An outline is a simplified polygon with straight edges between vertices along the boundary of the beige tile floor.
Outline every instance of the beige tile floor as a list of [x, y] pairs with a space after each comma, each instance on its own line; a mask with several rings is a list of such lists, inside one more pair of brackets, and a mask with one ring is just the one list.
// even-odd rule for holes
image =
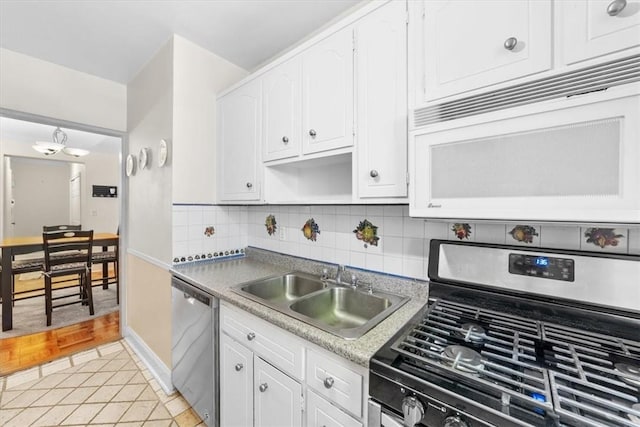
[[67, 357], [5, 377], [0, 377], [0, 427], [89, 425], [94, 426], [170, 426], [183, 427], [204, 426], [201, 420], [179, 393], [167, 395], [125, 341], [121, 340]]

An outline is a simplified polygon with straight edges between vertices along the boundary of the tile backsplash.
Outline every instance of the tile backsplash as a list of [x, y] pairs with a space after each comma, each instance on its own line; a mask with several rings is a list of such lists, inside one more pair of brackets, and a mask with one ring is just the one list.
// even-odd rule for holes
[[184, 205], [173, 205], [173, 261], [205, 254], [218, 255], [233, 253], [248, 246], [256, 247], [290, 255], [408, 277], [426, 279], [430, 239], [443, 239], [575, 250], [640, 254], [640, 228], [605, 228], [601, 225], [574, 225], [527, 223], [488, 223], [456, 222], [410, 218], [407, 205], [348, 205], [326, 206], [322, 205], [252, 206]]

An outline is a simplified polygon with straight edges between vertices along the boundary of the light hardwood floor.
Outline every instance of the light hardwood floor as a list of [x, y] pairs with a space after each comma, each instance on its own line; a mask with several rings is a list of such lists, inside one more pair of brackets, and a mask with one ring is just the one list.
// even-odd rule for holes
[[28, 368], [74, 353], [120, 339], [121, 337], [119, 326], [119, 312], [114, 312], [103, 316], [68, 326], [43, 332], [0, 340], [0, 376], [4, 376], [14, 372]]

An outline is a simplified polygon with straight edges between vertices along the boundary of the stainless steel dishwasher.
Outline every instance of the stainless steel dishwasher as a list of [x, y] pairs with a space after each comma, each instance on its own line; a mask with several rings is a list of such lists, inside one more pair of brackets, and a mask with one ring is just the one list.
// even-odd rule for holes
[[217, 370], [217, 360], [218, 344], [217, 329], [219, 305], [218, 299], [198, 289], [185, 281], [173, 276], [172, 281], [172, 383], [208, 426], [218, 426], [219, 422], [218, 409], [218, 392], [219, 388]]

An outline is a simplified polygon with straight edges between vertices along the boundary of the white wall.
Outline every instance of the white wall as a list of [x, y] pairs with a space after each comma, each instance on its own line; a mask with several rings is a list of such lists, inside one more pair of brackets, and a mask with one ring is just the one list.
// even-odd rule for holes
[[247, 71], [219, 57], [182, 37], [174, 36], [174, 79], [172, 162], [173, 166], [173, 203], [213, 203], [216, 199], [215, 191], [216, 185], [216, 148], [215, 144], [216, 128], [216, 94], [247, 75]]
[[69, 224], [69, 186], [70, 164], [65, 162], [13, 157], [11, 163], [14, 184], [13, 197], [15, 201], [14, 210], [15, 225], [14, 230], [16, 236], [30, 236], [42, 234], [42, 225]]
[[162, 139], [172, 135], [173, 71], [173, 41], [169, 40], [152, 59], [128, 85], [127, 106], [129, 141], [129, 151], [137, 157], [141, 148], [147, 147], [152, 149], [151, 163], [149, 169], [139, 170], [126, 180], [129, 189], [128, 236], [129, 248], [165, 263], [171, 260], [171, 213], [172, 169], [171, 165], [161, 168], [157, 167], [156, 159], [158, 142]]
[[0, 107], [13, 110], [119, 131], [126, 131], [126, 86], [122, 84], [100, 78], [2, 48], [0, 48]]

